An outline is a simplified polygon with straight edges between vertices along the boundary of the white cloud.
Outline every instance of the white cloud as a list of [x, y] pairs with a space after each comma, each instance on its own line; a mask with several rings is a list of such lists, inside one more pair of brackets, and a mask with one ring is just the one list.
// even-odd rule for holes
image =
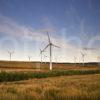
[[[5, 33], [9, 35], [13, 35], [12, 36], [25, 39], [29, 39], [29, 40], [41, 43], [45, 42], [46, 45], [48, 41], [48, 39], [46, 33], [48, 29], [51, 34], [51, 32], [54, 33], [52, 32], [57, 33], [53, 31], [56, 29], [53, 27], [51, 23], [48, 23], [48, 20], [45, 19], [45, 24], [47, 20], [47, 23], [48, 27], [41, 29], [36, 30], [30, 27], [27, 27], [23, 25], [21, 25], [15, 21], [10, 18], [6, 17], [2, 15], [0, 15], [0, 33]], [[82, 47], [81, 41], [78, 37], [74, 36], [74, 37], [67, 38], [63, 36], [54, 35], [52, 36], [54, 37], [50, 36], [51, 37], [51, 41], [56, 45], [60, 46], [61, 47], [60, 49], [56, 49], [53, 51], [56, 56], [59, 55], [64, 59], [61, 59], [66, 61], [66, 57], [73, 58], [71, 57], [79, 55], [80, 51], [79, 52], [81, 45]], [[73, 45], [71, 44], [72, 42], [76, 42], [76, 45]], [[38, 55], [38, 53], [40, 51], [36, 51]], [[45, 45], [42, 47], [43, 48]], [[50, 28], [49, 26], [50, 24]], [[25, 53], [26, 55], [26, 52]]]
[[[54, 29], [50, 23], [47, 25], [49, 26], [49, 24], [50, 24], [49, 30], [47, 27], [44, 29], [40, 29], [36, 30], [30, 27], [27, 27], [23, 25], [20, 25], [15, 21], [10, 18], [6, 17], [2, 15], [0, 15], [0, 33], [5, 33], [9, 35], [16, 36], [14, 37], [29, 39], [35, 41], [41, 42], [45, 41], [49, 41], [47, 39], [47, 35], [46, 34], [47, 30], [50, 31], [54, 32]], [[51, 37], [51, 39], [53, 42], [54, 43], [63, 47], [63, 48], [70, 47], [72, 46], [66, 42], [65, 41], [63, 38], [64, 37], [58, 36], [54, 37], [55, 38]], [[47, 22], [48, 23], [48, 21], [46, 21], [47, 20], [45, 17], [45, 23]]]

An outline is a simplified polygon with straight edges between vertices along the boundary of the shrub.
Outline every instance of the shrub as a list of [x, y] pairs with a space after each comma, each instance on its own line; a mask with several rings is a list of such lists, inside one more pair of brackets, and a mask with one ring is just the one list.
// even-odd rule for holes
[[92, 74], [96, 74], [100, 73], [100, 70], [70, 70], [68, 71], [64, 70], [62, 71], [55, 71], [43, 72], [39, 73], [41, 72], [33, 72], [35, 73], [29, 72], [31, 73], [27, 72], [28, 73], [20, 72], [6, 72], [2, 71], [0, 74], [0, 82], [6, 82], [11, 81], [9, 82], [15, 81], [26, 80], [34, 78], [41, 78], [54, 77], [58, 76], [71, 75], [83, 75]]

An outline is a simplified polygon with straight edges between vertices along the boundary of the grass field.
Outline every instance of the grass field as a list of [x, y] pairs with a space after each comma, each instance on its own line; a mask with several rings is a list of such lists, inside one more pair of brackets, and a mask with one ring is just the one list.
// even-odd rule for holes
[[0, 61], [0, 100], [100, 100], [100, 65], [93, 64], [86, 64], [84, 67], [78, 64], [76, 66], [73, 64], [67, 64], [65, 63], [61, 64], [57, 64], [53, 63], [53, 71], [49, 71], [49, 67], [48, 63], [43, 63], [40, 67], [40, 63], [38, 62], [18, 62], [12, 61], [14, 62], [4, 61]]
[[[41, 71], [39, 70], [44, 71], [48, 71], [49, 69], [49, 63], [44, 63], [40, 64], [40, 62], [29, 62], [15, 61], [0, 61], [0, 71], [7, 71], [7, 72], [11, 71], [9, 72], [14, 71], [19, 71], [17, 72], [22, 71], [27, 72], [28, 70], [28, 72]], [[75, 67], [75, 64], [69, 63], [53, 63], [53, 70], [95, 70], [100, 69], [100, 64], [96, 63], [91, 64], [87, 64], [83, 67], [81, 64], [77, 64]]]
[[100, 74], [96, 74], [92, 75], [83, 75], [65, 76], [50, 78], [36, 79], [26, 80], [28, 81], [13, 82], [1, 83], [0, 86], [0, 100], [99, 100], [100, 98]]

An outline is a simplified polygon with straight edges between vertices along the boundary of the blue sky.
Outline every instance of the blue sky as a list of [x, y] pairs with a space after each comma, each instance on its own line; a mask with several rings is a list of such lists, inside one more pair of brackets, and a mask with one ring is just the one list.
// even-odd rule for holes
[[[61, 46], [61, 50], [54, 48], [53, 49], [53, 60], [55, 61], [56, 58], [58, 58], [58, 61], [62, 61], [73, 62], [74, 55], [75, 57], [76, 55], [77, 59], [78, 62], [81, 58], [80, 52], [82, 47], [100, 48], [100, 0], [0, 0], [0, 52], [1, 50], [0, 58], [1, 60], [5, 60], [9, 59], [9, 55], [8, 55], [7, 51], [15, 51], [14, 55], [13, 56], [13, 60], [28, 60], [28, 55], [29, 55], [33, 56], [32, 60], [40, 60], [39, 49], [40, 48], [44, 48], [45, 46], [48, 42], [46, 34], [46, 30], [50, 33], [51, 39], [54, 43]], [[97, 56], [100, 56], [99, 48], [95, 50], [85, 51], [81, 51], [87, 53], [86, 61], [97, 61]], [[48, 53], [49, 53], [47, 48], [45, 55], [49, 56]]]

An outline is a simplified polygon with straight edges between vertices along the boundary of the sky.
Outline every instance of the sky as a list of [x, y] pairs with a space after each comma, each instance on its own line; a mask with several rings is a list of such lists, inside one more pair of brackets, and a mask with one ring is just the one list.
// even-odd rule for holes
[[[85, 53], [85, 61], [88, 62], [94, 62], [99, 60], [100, 61], [98, 58], [100, 55], [100, 0], [0, 0], [0, 60], [9, 60], [9, 55], [8, 51], [13, 52], [12, 56], [12, 60], [17, 60], [26, 61], [28, 60], [28, 56], [31, 56], [31, 60], [34, 61], [40, 61], [40, 49], [43, 49], [48, 43], [48, 38], [46, 33], [48, 32], [50, 34], [50, 38], [53, 44], [54, 44], [61, 47], [57, 48], [53, 47], [52, 52], [52, 57], [53, 61], [64, 62], [73, 62], [76, 60], [73, 58], [77, 57], [76, 62], [81, 62], [82, 60], [81, 53]], [[47, 48], [43, 54], [43, 60], [45, 61], [49, 61], [49, 48]], [[83, 50], [84, 47], [89, 48], [94, 48], [96, 49]]]

